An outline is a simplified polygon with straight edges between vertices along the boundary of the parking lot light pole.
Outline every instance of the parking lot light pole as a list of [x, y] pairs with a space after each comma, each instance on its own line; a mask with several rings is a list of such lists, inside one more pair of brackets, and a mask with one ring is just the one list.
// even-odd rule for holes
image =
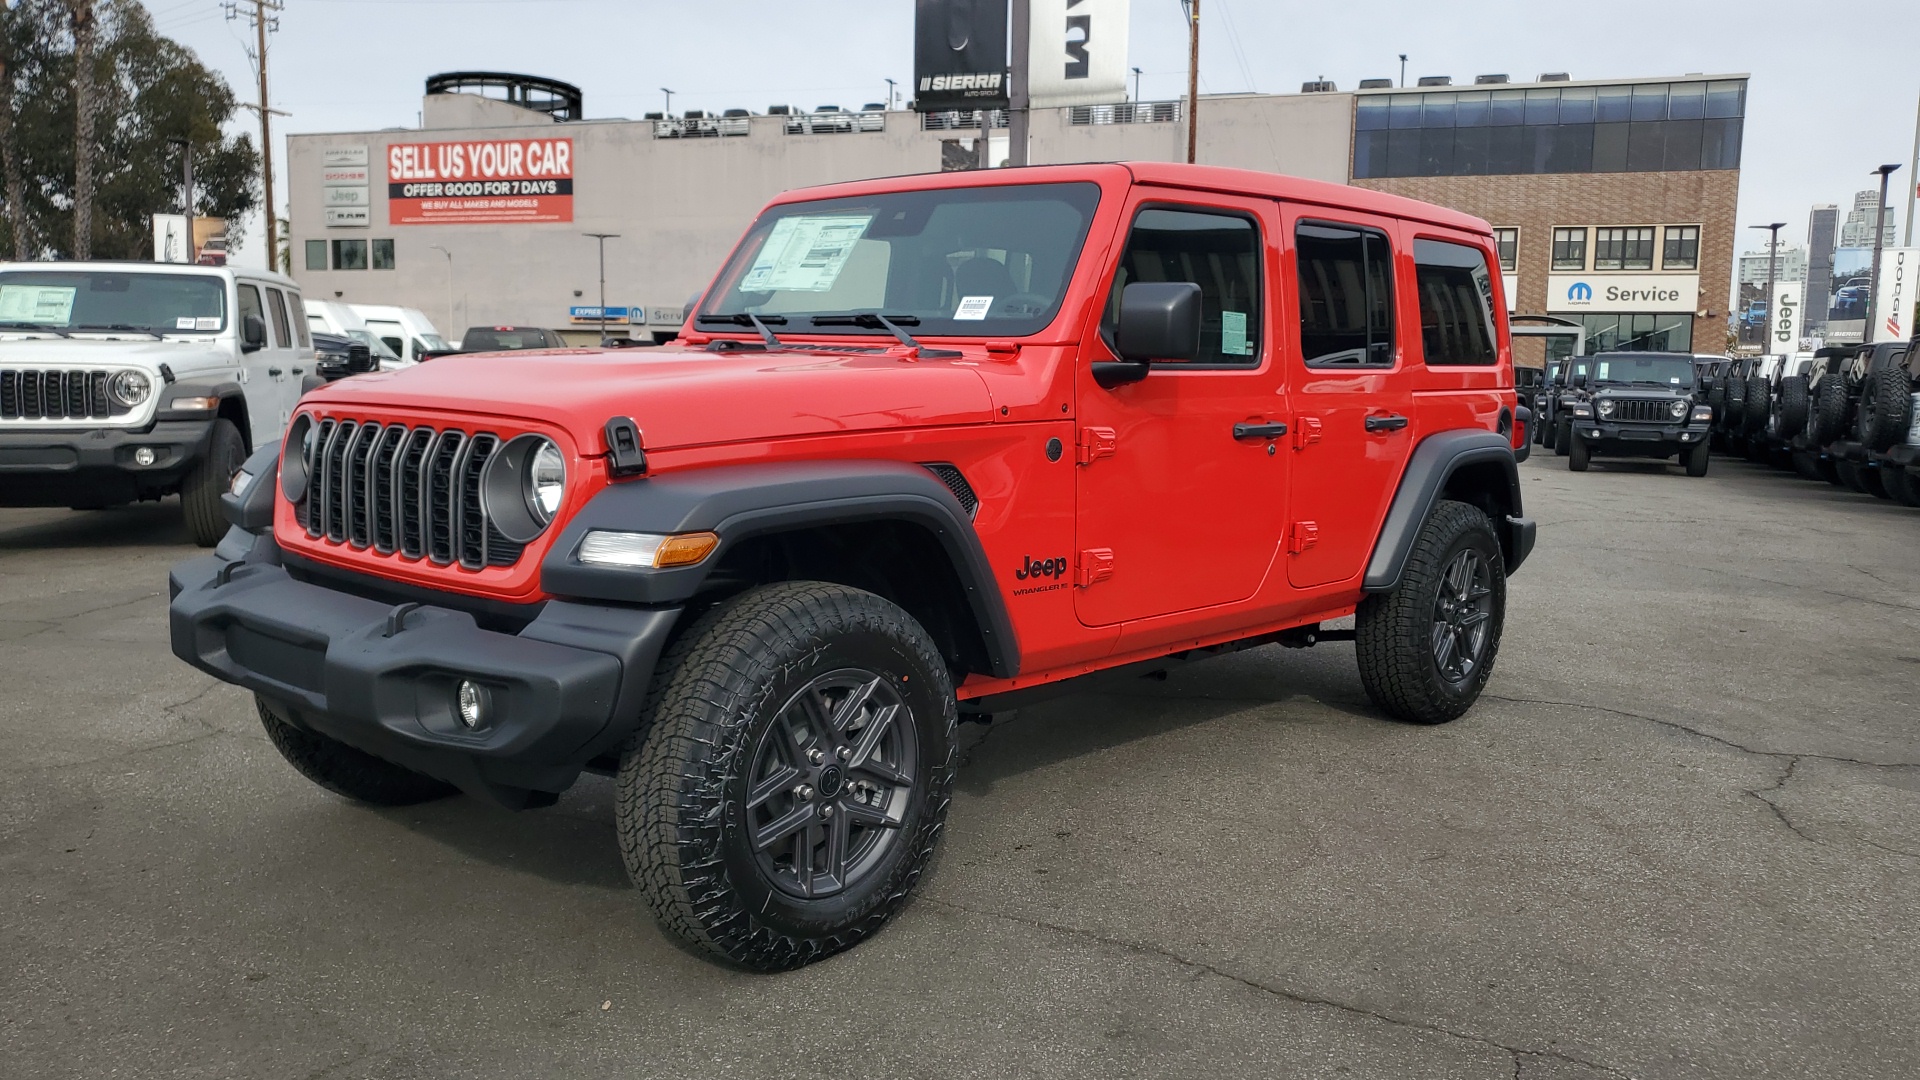
[[1785, 227], [1786, 223], [1772, 223], [1767, 225], [1748, 226], [1749, 228], [1769, 231], [1769, 268], [1766, 298], [1766, 317], [1761, 334], [1763, 346], [1770, 341], [1772, 318], [1777, 286], [1777, 272], [1778, 236], [1779, 230]]
[[597, 233], [585, 233], [585, 237], [597, 239], [599, 247], [599, 301], [598, 316], [600, 335], [600, 343], [603, 347], [607, 344], [606, 323], [607, 313], [605, 287], [605, 261], [604, 257], [605, 243], [608, 239], [619, 238], [619, 234]]
[[1866, 317], [1863, 330], [1862, 344], [1870, 344], [1874, 340], [1878, 314], [1878, 281], [1883, 250], [1889, 181], [1892, 173], [1902, 166], [1898, 164], [1883, 164], [1874, 171], [1880, 178], [1880, 191], [1873, 236], [1873, 254], [1870, 269]]
[[672, 115], [671, 110], [671, 99], [674, 93], [671, 89], [661, 87], [661, 91], [665, 96], [665, 111], [663, 115], [667, 118], [671, 119]]

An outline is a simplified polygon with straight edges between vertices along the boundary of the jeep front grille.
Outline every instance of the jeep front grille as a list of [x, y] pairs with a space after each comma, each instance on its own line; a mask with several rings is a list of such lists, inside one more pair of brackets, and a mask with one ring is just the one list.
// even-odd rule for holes
[[1615, 412], [1610, 419], [1622, 422], [1639, 423], [1677, 423], [1670, 410], [1672, 399], [1615, 399]]
[[425, 559], [436, 565], [455, 565], [470, 570], [514, 565], [525, 547], [506, 539], [486, 517], [480, 491], [484, 467], [502, 443], [494, 434], [328, 418], [316, 423], [306, 451], [307, 492], [295, 511], [308, 536], [412, 560]]
[[114, 415], [114, 406], [107, 392], [109, 372], [103, 370], [81, 371], [0, 368], [0, 420], [42, 419], [53, 420], [107, 419]]

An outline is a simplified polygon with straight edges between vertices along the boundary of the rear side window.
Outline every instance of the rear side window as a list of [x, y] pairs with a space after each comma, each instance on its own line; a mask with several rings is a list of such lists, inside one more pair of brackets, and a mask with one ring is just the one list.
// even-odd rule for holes
[[1136, 217], [1110, 293], [1104, 327], [1110, 335], [1117, 327], [1122, 294], [1126, 285], [1145, 282], [1193, 282], [1202, 288], [1201, 348], [1194, 361], [1178, 367], [1201, 365], [1250, 366], [1258, 362], [1261, 317], [1261, 239], [1252, 219], [1230, 213], [1147, 207]]
[[276, 288], [267, 290], [273, 330], [275, 348], [286, 348], [292, 345], [287, 313], [282, 292]]
[[1391, 367], [1394, 360], [1393, 276], [1390, 244], [1384, 233], [1363, 227], [1303, 222], [1295, 229], [1299, 283], [1302, 353], [1308, 367]]
[[306, 315], [301, 297], [298, 293], [288, 293], [287, 297], [291, 310], [291, 315], [300, 348], [307, 348], [311, 347], [310, 330], [310, 317]]
[[1428, 365], [1492, 365], [1497, 359], [1490, 271], [1483, 251], [1472, 246], [1431, 240], [1415, 240], [1414, 247], [1424, 358]]

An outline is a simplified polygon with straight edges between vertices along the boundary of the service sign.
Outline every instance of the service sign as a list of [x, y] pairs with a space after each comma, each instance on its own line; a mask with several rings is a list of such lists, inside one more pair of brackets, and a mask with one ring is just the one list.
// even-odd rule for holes
[[387, 154], [389, 224], [397, 225], [537, 223], [561, 223], [573, 221], [573, 146], [570, 138], [548, 138], [405, 144], [390, 145]]
[[1580, 313], [1585, 312], [1633, 314], [1694, 312], [1700, 299], [1698, 275], [1597, 273], [1584, 275], [1551, 275], [1548, 281], [1547, 311], [1554, 313]]

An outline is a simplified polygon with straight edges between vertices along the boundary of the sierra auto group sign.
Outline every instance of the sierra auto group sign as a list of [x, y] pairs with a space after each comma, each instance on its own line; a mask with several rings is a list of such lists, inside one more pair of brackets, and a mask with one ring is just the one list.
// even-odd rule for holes
[[570, 138], [552, 138], [392, 144], [387, 149], [389, 223], [395, 225], [533, 223], [561, 223], [573, 221], [573, 146]]
[[1554, 275], [1549, 277], [1547, 311], [1555, 313], [1692, 313], [1698, 306], [1699, 280], [1697, 275], [1662, 274], [1642, 275], [1618, 274], [1589, 274], [1585, 275]]

